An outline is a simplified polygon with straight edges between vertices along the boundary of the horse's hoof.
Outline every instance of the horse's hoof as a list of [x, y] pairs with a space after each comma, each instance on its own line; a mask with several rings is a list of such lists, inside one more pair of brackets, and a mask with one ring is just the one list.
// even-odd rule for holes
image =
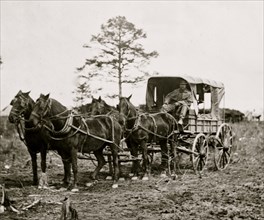
[[44, 189], [48, 189], [50, 188], [46, 185], [45, 185], [41, 188]]
[[141, 179], [144, 181], [148, 181], [149, 179], [149, 177], [145, 176]]
[[134, 176], [130, 179], [133, 180], [138, 180], [138, 177], [136, 176]]
[[167, 177], [166, 173], [163, 173], [159, 176], [162, 178], [163, 178]]
[[58, 190], [61, 191], [67, 191], [67, 189], [68, 188], [62, 187]]
[[172, 174], [171, 176], [173, 180], [175, 180], [179, 177], [175, 174]]
[[133, 173], [129, 173], [129, 177], [133, 177], [135, 175]]
[[120, 180], [118, 181], [125, 181], [125, 178], [123, 177], [118, 179]]
[[68, 187], [69, 183], [67, 182], [60, 182], [61, 187], [66, 188]]
[[112, 176], [108, 176], [107, 175], [106, 180], [112, 180]]
[[0, 205], [0, 214], [3, 213], [4, 213], [5, 209], [6, 208], [2, 205]]
[[94, 183], [86, 183], [86, 185], [85, 183], [86, 187], [90, 187], [94, 185]]
[[118, 188], [118, 184], [116, 183], [112, 185], [112, 187], [113, 189]]
[[38, 187], [38, 189], [42, 189], [43, 188], [40, 184]]
[[70, 191], [73, 192], [78, 192], [80, 190], [78, 188], [74, 188]]

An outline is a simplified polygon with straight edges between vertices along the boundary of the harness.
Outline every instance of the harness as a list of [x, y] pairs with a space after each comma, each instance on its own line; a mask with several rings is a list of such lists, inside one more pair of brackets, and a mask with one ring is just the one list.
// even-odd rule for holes
[[[23, 111], [21, 114], [17, 109], [13, 108], [10, 113], [11, 114], [12, 114], [17, 117], [16, 118], [15, 124], [17, 131], [19, 135], [20, 140], [27, 146], [29, 146], [28, 145], [25, 138], [25, 131], [35, 131], [39, 130], [39, 126], [37, 125], [30, 128], [27, 128], [22, 122], [22, 121], [27, 122], [29, 121], [24, 118]], [[26, 105], [28, 106], [29, 101], [24, 97], [22, 96], [20, 97], [27, 101]], [[28, 150], [32, 153], [38, 153], [33, 151], [32, 150], [32, 149], [28, 147]]]
[[[75, 115], [72, 110], [68, 116], [60, 117], [59, 116], [63, 114], [69, 110], [65, 110], [65, 111], [50, 117], [47, 119], [41, 119], [44, 123], [43, 127], [47, 129], [47, 130], [51, 132], [50, 138], [57, 141], [63, 140], [74, 136], [79, 132], [86, 135], [84, 142], [84, 144], [88, 136], [93, 138], [107, 143], [114, 144], [114, 145], [119, 148], [117, 149], [124, 150], [114, 142], [114, 134], [115, 136], [114, 129], [114, 121], [112, 117], [110, 116], [104, 115], [104, 117], [108, 117], [111, 121], [112, 135], [111, 141], [106, 139], [90, 133], [90, 129], [85, 120], [82, 116], [78, 115]], [[55, 120], [55, 119], [59, 120], [62, 119], [66, 119], [65, 123], [62, 129], [58, 131], [55, 130], [54, 127], [53, 123], [51, 122], [51, 126], [50, 128], [47, 124], [49, 119], [50, 121]], [[79, 126], [78, 127], [74, 125], [73, 124], [73, 120], [76, 116], [81, 118], [80, 122], [81, 122]], [[47, 112], [48, 112], [51, 107], [51, 100], [52, 102], [51, 98], [49, 103], [50, 103], [47, 108], [48, 110], [45, 110], [43, 115], [47, 114]], [[93, 118], [100, 117], [100, 115], [96, 116], [91, 117]], [[71, 129], [75, 129], [73, 133], [69, 133], [73, 130]], [[85, 130], [82, 129], [82, 124], [85, 128]], [[35, 116], [40, 116], [33, 112]], [[53, 137], [55, 136], [64, 136], [62, 137]]]
[[[137, 129], [141, 129], [155, 136], [156, 137], [158, 137], [162, 139], [169, 139], [174, 133], [175, 127], [175, 123], [177, 126], [177, 122], [174, 117], [169, 114], [170, 113], [164, 113], [172, 119], [174, 123], [172, 123], [173, 125], [172, 132], [167, 136], [165, 136], [157, 134], [157, 125], [156, 121], [154, 117], [154, 115], [147, 114], [143, 114], [138, 117], [137, 124], [135, 122], [135, 125], [132, 130], [132, 132], [136, 131]], [[152, 131], [146, 128], [141, 124], [140, 123], [140, 117], [142, 117], [142, 115], [146, 115], [150, 117], [152, 120], [154, 124], [154, 131]], [[160, 113], [156, 113], [156, 115], [158, 114]]]

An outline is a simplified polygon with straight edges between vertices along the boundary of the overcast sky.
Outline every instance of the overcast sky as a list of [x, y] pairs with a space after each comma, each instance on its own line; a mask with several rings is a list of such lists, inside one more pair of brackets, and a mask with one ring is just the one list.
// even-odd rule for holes
[[[108, 19], [118, 16], [124, 16], [138, 28], [142, 28], [147, 34], [144, 46], [147, 51], [156, 50], [160, 55], [150, 63], [149, 69], [156, 71], [163, 75], [169, 75], [186, 74], [197, 77], [202, 77], [224, 82], [226, 90], [225, 106], [243, 111], [256, 109], [258, 111], [263, 108], [263, 1], [144, 1], [55, 1], [1, 1], [1, 55], [3, 63], [1, 67], [1, 109], [8, 105], [11, 100], [20, 89], [24, 92], [31, 90], [31, 98], [36, 99], [42, 93], [50, 93], [52, 97], [56, 99], [66, 106], [73, 106], [73, 97], [72, 92], [75, 88], [76, 77], [75, 68], [81, 66], [89, 55], [89, 51], [81, 46], [89, 42], [91, 35], [99, 33], [101, 24], [106, 23]], [[140, 88], [129, 89], [124, 87], [123, 95], [127, 96], [133, 94], [131, 101], [135, 104], [145, 103], [145, 85]], [[107, 88], [107, 83], [102, 87]]]

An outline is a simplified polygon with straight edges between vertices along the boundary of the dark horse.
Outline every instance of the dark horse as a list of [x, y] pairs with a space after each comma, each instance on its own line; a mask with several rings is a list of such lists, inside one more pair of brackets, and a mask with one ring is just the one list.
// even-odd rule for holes
[[92, 103], [86, 103], [88, 104], [81, 105], [81, 106], [77, 108], [77, 110], [81, 115], [82, 113], [84, 117], [89, 116], [91, 115], [92, 105]]
[[119, 174], [118, 157], [119, 145], [121, 137], [121, 129], [119, 124], [109, 116], [101, 116], [86, 118], [85, 119], [78, 115], [74, 115], [71, 110], [69, 110], [55, 99], [49, 98], [49, 94], [45, 95], [41, 94], [35, 105], [30, 117], [36, 127], [36, 125], [40, 124], [44, 127], [48, 137], [51, 144], [58, 152], [62, 158], [64, 165], [64, 170], [66, 178], [65, 183], [69, 183], [71, 170], [71, 165], [73, 170], [74, 178], [72, 187], [77, 188], [77, 174], [78, 170], [77, 165], [77, 152], [88, 153], [93, 152], [98, 161], [98, 165], [92, 174], [92, 178], [96, 179], [98, 173], [105, 164], [106, 162], [103, 155], [103, 150], [107, 144], [109, 146], [112, 152], [114, 169], [114, 181], [113, 188], [116, 188]]
[[[128, 146], [131, 150], [132, 155], [137, 157], [138, 151], [140, 149], [142, 150], [143, 158], [143, 169], [144, 175], [143, 179], [147, 180], [150, 173], [150, 162], [148, 156], [148, 150], [147, 143], [155, 142], [159, 144], [161, 149], [162, 158], [161, 167], [164, 172], [167, 168], [168, 156], [168, 148], [167, 144], [170, 142], [171, 148], [175, 149], [174, 132], [177, 128], [177, 124], [175, 119], [170, 114], [166, 113], [158, 113], [154, 114], [142, 113], [138, 113], [136, 108], [130, 101], [131, 96], [127, 97], [121, 97], [118, 106], [119, 112], [126, 117], [126, 141]], [[135, 169], [137, 173], [137, 165], [133, 165]]]
[[91, 115], [108, 115], [112, 117], [116, 120], [117, 120], [120, 125], [122, 129], [122, 131], [125, 127], [125, 119], [124, 115], [120, 114], [118, 110], [114, 107], [107, 104], [100, 96], [98, 99], [97, 99], [93, 97], [92, 100], [90, 108], [91, 112], [90, 110]]
[[[32, 164], [33, 178], [33, 184], [36, 185], [39, 183], [39, 188], [47, 187], [47, 180], [45, 172], [46, 172], [46, 157], [48, 148], [47, 144], [41, 136], [40, 129], [33, 125], [29, 120], [29, 118], [35, 103], [31, 97], [29, 96], [29, 92], [24, 93], [20, 90], [11, 102], [12, 108], [9, 115], [9, 121], [15, 124], [20, 138], [25, 144], [31, 157]], [[40, 151], [41, 157], [41, 168], [42, 174], [39, 182], [38, 182], [37, 159], [37, 155]]]
[[[107, 104], [100, 96], [98, 99], [94, 98], [92, 99], [91, 106], [91, 114], [94, 115], [99, 115], [106, 114], [111, 116], [115, 118], [114, 119], [118, 121], [122, 128], [123, 134], [122, 138], [125, 138], [125, 141], [128, 148], [133, 156], [138, 156], [138, 151], [136, 147], [132, 148], [131, 146], [132, 142], [129, 138], [127, 134], [126, 125], [126, 123], [130, 123], [131, 117], [135, 117], [134, 119], [136, 118], [137, 114], [137, 110], [133, 108], [129, 115], [125, 115], [119, 112], [119, 109], [117, 105], [117, 108], [116, 108]], [[137, 178], [139, 163], [138, 159], [133, 162], [132, 170], [131, 170], [134, 175], [135, 176], [131, 179], [135, 179]], [[135, 143], [134, 146], [136, 145]]]

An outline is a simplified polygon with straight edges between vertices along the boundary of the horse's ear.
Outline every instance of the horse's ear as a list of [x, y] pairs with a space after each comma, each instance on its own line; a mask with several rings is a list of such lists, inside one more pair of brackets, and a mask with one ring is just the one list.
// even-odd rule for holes
[[132, 94], [127, 98], [129, 101], [132, 96]]
[[101, 99], [101, 96], [99, 96], [98, 100], [100, 103]]
[[30, 95], [28, 94], [32, 91], [28, 91], [28, 92], [23, 93], [23, 95], [28, 96]]
[[19, 90], [18, 95], [19, 95], [23, 94], [21, 90]]
[[48, 99], [50, 95], [50, 94], [49, 92], [46, 96], [45, 94], [45, 98]]

